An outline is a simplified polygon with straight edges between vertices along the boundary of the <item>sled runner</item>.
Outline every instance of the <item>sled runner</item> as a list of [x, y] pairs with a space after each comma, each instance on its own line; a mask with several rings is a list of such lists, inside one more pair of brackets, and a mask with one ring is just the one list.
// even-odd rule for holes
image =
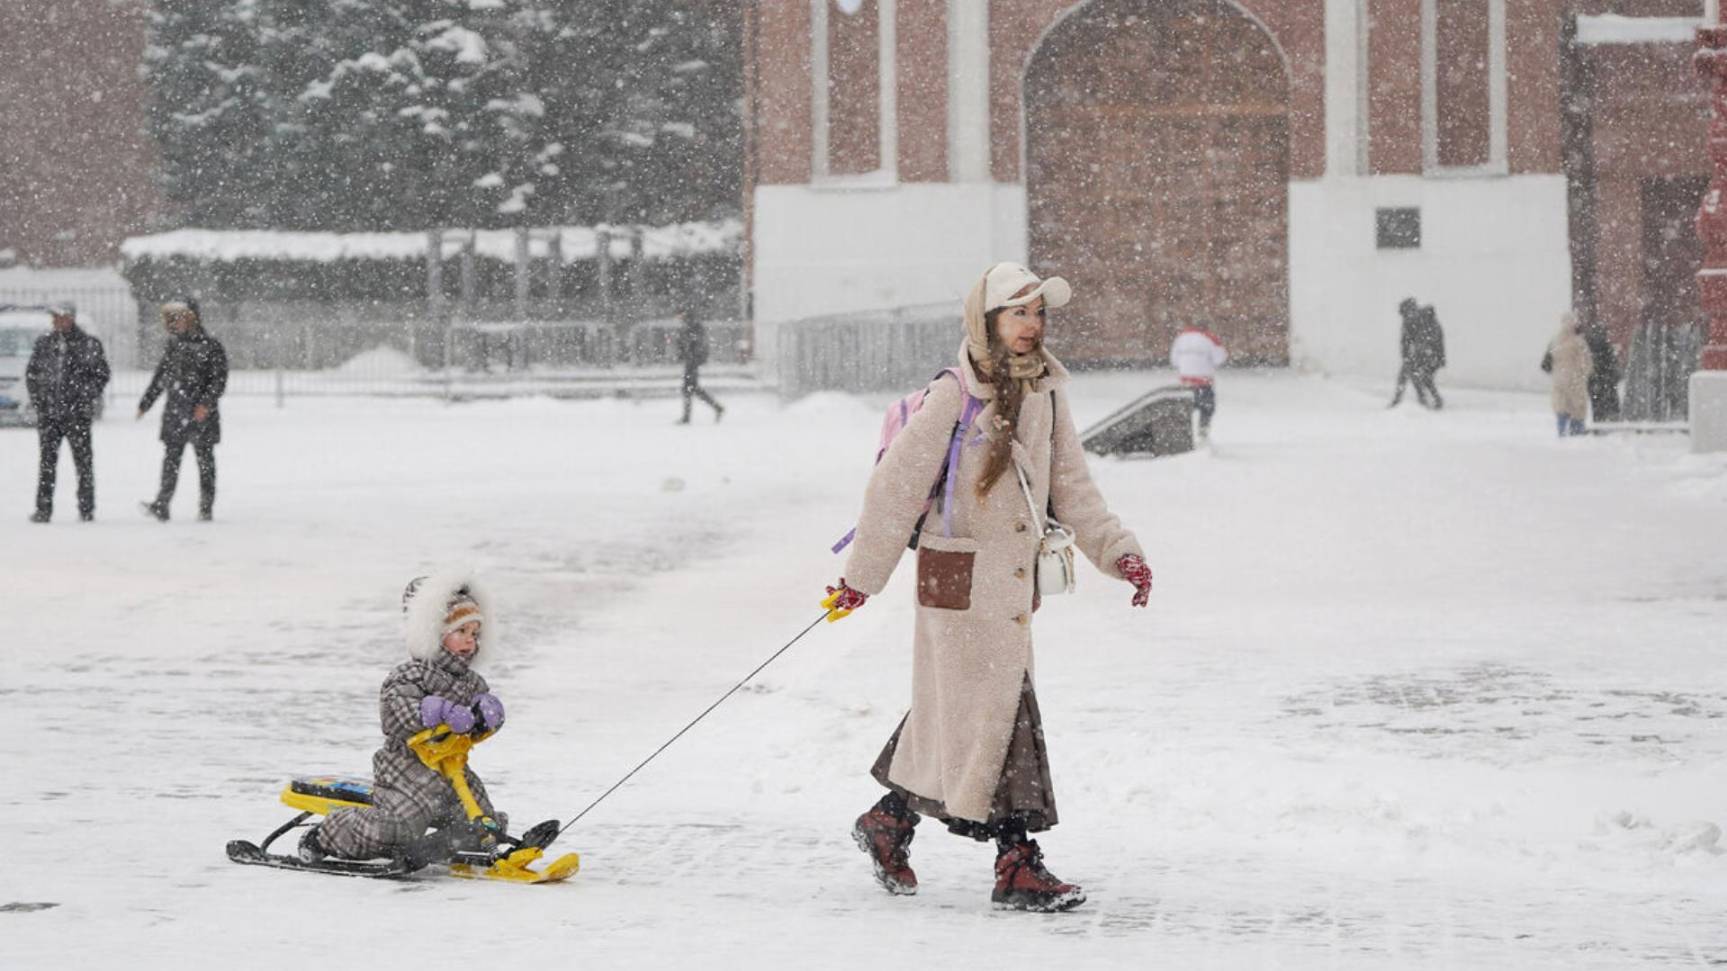
[[1168, 386], [1153, 390], [1117, 410], [1081, 433], [1082, 446], [1086, 451], [1100, 455], [1147, 453], [1154, 455], [1170, 455], [1192, 451], [1194, 446], [1193, 427], [1194, 395], [1192, 387]]
[[[471, 879], [489, 879], [523, 883], [545, 883], [565, 880], [579, 870], [579, 854], [568, 853], [539, 869], [532, 868], [560, 832], [557, 819], [538, 824], [519, 837], [507, 836], [483, 811], [467, 783], [465, 772], [468, 753], [474, 744], [490, 736], [489, 732], [476, 737], [452, 731], [446, 724], [417, 733], [406, 743], [422, 762], [449, 781], [465, 811], [471, 831], [482, 834], [471, 848], [452, 848], [442, 861], [453, 876]], [[305, 825], [312, 816], [324, 816], [339, 808], [369, 806], [372, 802], [372, 781], [363, 777], [322, 775], [293, 778], [281, 793], [281, 801], [299, 813], [267, 836], [260, 844], [238, 839], [227, 843], [227, 856], [236, 863], [326, 873], [334, 875], [385, 878], [404, 876], [420, 868], [406, 858], [354, 861], [331, 857], [312, 863], [295, 855], [268, 852], [272, 844], [285, 834]]]

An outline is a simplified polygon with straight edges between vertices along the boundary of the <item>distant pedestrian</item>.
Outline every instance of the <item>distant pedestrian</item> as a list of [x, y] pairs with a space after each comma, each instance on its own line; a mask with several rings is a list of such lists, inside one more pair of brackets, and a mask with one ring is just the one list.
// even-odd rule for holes
[[683, 411], [679, 423], [687, 424], [691, 421], [692, 399], [699, 398], [714, 410], [716, 423], [723, 417], [724, 409], [699, 383], [698, 368], [707, 362], [709, 354], [708, 334], [697, 310], [686, 307], [678, 313], [682, 323], [676, 335], [676, 350], [683, 367], [681, 390]]
[[1227, 360], [1227, 352], [1217, 336], [1196, 325], [1189, 325], [1181, 330], [1171, 344], [1170, 359], [1177, 372], [1181, 384], [1193, 389], [1195, 408], [1199, 417], [1199, 439], [1202, 443], [1208, 440], [1210, 426], [1216, 407], [1214, 384], [1216, 369]]
[[1585, 327], [1584, 334], [1585, 342], [1589, 349], [1593, 368], [1588, 383], [1588, 392], [1592, 421], [1599, 422], [1620, 420], [1620, 404], [1618, 386], [1621, 376], [1616, 350], [1603, 327]]
[[142, 504], [145, 514], [167, 522], [185, 448], [192, 445], [199, 469], [200, 495], [199, 520], [211, 520], [216, 492], [216, 467], [214, 449], [221, 436], [219, 401], [228, 380], [228, 361], [222, 344], [204, 330], [197, 301], [186, 298], [161, 305], [161, 318], [170, 336], [161, 360], [140, 403], [137, 418], [142, 419], [159, 395], [165, 395], [160, 437], [165, 447], [159, 492], [154, 501]]
[[1582, 327], [1574, 313], [1568, 311], [1562, 315], [1560, 331], [1550, 344], [1542, 363], [1550, 371], [1552, 380], [1551, 403], [1556, 416], [1557, 432], [1560, 437], [1584, 434], [1585, 428], [1584, 420], [1589, 405], [1588, 387], [1593, 365]]
[[51, 307], [52, 330], [36, 340], [26, 371], [27, 392], [36, 413], [40, 452], [38, 487], [32, 522], [45, 523], [51, 520], [61, 439], [69, 444], [78, 481], [77, 497], [80, 520], [89, 522], [94, 518], [95, 500], [91, 425], [111, 373], [100, 341], [76, 325], [76, 308], [69, 302]]
[[1414, 384], [1418, 400], [1424, 407], [1437, 410], [1444, 406], [1434, 381], [1436, 372], [1445, 366], [1446, 360], [1443, 332], [1433, 306], [1422, 307], [1412, 298], [1406, 298], [1398, 305], [1401, 321], [1400, 349], [1401, 365], [1393, 397], [1388, 407], [1394, 407], [1400, 403], [1406, 383]]

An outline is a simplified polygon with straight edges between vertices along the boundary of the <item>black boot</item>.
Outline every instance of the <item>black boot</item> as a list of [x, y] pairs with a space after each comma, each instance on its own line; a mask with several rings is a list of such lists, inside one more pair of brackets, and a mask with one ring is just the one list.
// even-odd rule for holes
[[409, 843], [399, 855], [410, 869], [417, 870], [434, 863], [441, 864], [456, 862], [459, 856], [471, 854], [490, 854], [497, 846], [495, 835], [483, 827], [470, 822], [462, 822], [434, 830]]
[[308, 828], [301, 838], [298, 845], [296, 855], [300, 861], [310, 864], [321, 863], [329, 852], [323, 845], [319, 837], [320, 825], [314, 824]]

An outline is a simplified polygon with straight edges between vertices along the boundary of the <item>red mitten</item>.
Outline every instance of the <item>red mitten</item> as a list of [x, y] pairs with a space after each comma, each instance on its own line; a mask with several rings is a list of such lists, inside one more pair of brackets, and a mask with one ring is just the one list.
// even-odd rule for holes
[[1123, 578], [1135, 586], [1136, 591], [1132, 599], [1132, 606], [1147, 606], [1153, 580], [1152, 570], [1138, 554], [1129, 553], [1121, 556], [1116, 563], [1117, 570]]
[[825, 588], [829, 596], [822, 601], [821, 605], [828, 608], [829, 612], [826, 619], [830, 623], [843, 618], [855, 609], [864, 605], [868, 595], [847, 586], [843, 577], [838, 582], [838, 586], [829, 586]]

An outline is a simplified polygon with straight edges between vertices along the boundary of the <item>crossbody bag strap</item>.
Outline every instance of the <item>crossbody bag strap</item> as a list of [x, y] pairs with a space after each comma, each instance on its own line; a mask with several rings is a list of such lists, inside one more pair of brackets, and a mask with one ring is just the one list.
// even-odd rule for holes
[[1041, 535], [1045, 527], [1044, 522], [1040, 520], [1039, 515], [1028, 479], [1022, 466], [1016, 460], [1015, 465], [1016, 472], [1035, 525], [1037, 526]]
[[[1048, 521], [1054, 519], [1052, 508], [1046, 511], [1045, 516], [1040, 520], [1034, 497], [1024, 468], [1015, 460], [1015, 469], [1034, 522], [1039, 528], [1040, 532], [1045, 529]], [[1053, 387], [1050, 391], [1051, 403], [1051, 450], [1053, 467], [1053, 458], [1056, 412], [1056, 394]], [[1053, 506], [1053, 495], [1049, 500], [1049, 506]]]

